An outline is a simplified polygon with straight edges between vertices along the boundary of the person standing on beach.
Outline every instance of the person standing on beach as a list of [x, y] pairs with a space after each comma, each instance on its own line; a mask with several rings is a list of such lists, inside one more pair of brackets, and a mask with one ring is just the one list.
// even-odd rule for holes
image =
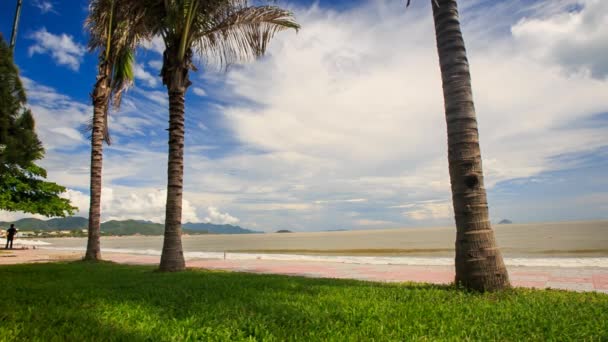
[[7, 231], [7, 240], [5, 249], [9, 249], [9, 242], [10, 244], [10, 249], [13, 249], [13, 239], [17, 232], [17, 230], [14, 226], [14, 224], [11, 224], [9, 229]]

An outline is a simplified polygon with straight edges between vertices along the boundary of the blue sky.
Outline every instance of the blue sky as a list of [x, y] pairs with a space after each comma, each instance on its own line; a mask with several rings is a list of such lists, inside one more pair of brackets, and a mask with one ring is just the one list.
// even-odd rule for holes
[[[336, 229], [363, 229], [452, 225], [443, 105], [429, 1], [416, 0], [407, 11], [399, 0], [363, 0], [359, 1], [278, 2], [293, 10], [303, 29], [299, 32], [279, 32], [265, 58], [222, 71], [201, 61], [187, 96], [184, 221], [237, 224], [259, 230], [293, 229], [298, 231]], [[608, 219], [608, 74], [608, 38], [608, 3], [600, 0], [507, 0], [503, 1], [477, 0], [461, 2], [461, 19], [470, 59], [492, 221], [508, 218], [516, 222]], [[48, 169], [50, 179], [70, 188], [67, 194], [80, 208], [79, 215], [87, 216], [88, 198], [89, 143], [81, 128], [92, 114], [89, 97], [95, 77], [97, 57], [86, 50], [87, 37], [82, 25], [87, 13], [87, 1], [25, 0], [23, 8], [15, 56], [28, 90], [28, 95], [47, 154], [41, 164]], [[157, 39], [138, 50], [135, 86], [127, 93], [121, 111], [113, 113], [110, 127], [115, 143], [105, 150], [103, 206], [103, 220], [134, 218], [162, 222], [165, 202], [167, 131], [167, 97], [158, 76], [162, 47]], [[0, 2], [0, 32], [9, 39], [15, 1]], [[21, 213], [0, 212], [1, 221], [27, 216]]]

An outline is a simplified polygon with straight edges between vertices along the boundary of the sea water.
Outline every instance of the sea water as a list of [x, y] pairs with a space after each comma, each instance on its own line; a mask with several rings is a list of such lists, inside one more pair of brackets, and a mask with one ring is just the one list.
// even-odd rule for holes
[[[287, 260], [371, 264], [440, 265], [453, 265], [455, 232], [454, 228], [441, 227], [437, 228], [411, 228], [376, 230], [327, 232], [250, 234], [236, 235], [197, 235], [183, 236], [184, 255], [188, 259], [214, 259], [245, 260], [255, 259], [274, 260]], [[498, 225], [494, 227], [498, 244], [505, 258], [505, 263], [510, 266], [569, 267], [608, 267], [608, 221], [574, 222]], [[101, 241], [102, 251], [133, 254], [159, 255], [162, 247], [162, 236], [131, 236], [127, 237], [103, 237]], [[54, 238], [40, 240], [42, 248], [85, 251], [86, 238]]]

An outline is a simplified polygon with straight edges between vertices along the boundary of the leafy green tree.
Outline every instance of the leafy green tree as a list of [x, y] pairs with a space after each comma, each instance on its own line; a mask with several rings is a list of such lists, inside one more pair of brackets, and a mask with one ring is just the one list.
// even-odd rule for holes
[[112, 104], [115, 110], [120, 106], [122, 94], [133, 83], [133, 76], [134, 50], [142, 38], [141, 33], [145, 32], [142, 27], [136, 26], [141, 23], [142, 13], [135, 12], [133, 2], [128, 0], [94, 0], [90, 2], [89, 13], [85, 25], [90, 35], [89, 44], [90, 51], [99, 51], [98, 74], [91, 96], [94, 109], [90, 127], [91, 131], [90, 199], [88, 237], [85, 259], [90, 260], [101, 260], [100, 237], [101, 203], [103, 152], [103, 142], [111, 143], [108, 126], [108, 112]]
[[72, 206], [68, 200], [59, 196], [67, 189], [59, 185], [44, 180], [47, 175], [45, 170], [34, 163], [44, 157], [44, 149], [35, 132], [35, 122], [31, 111], [25, 107], [26, 103], [26, 94], [20, 79], [18, 69], [14, 63], [12, 52], [0, 34], [0, 210], [18, 211], [49, 216], [64, 216], [73, 214], [78, 208]]
[[167, 198], [164, 241], [160, 265], [160, 271], [179, 271], [185, 268], [181, 238], [182, 195], [183, 189], [184, 124], [185, 94], [190, 85], [189, 72], [196, 69], [193, 62], [193, 58], [195, 51], [208, 61], [216, 61], [223, 65], [254, 58], [264, 54], [269, 43], [276, 32], [287, 29], [300, 29], [290, 12], [275, 6], [260, 6], [250, 7], [247, 0], [133, 0], [143, 6], [141, 11], [146, 13], [147, 26], [151, 34], [161, 36], [165, 46], [161, 74], [163, 83], [167, 88], [169, 100], [169, 145]]

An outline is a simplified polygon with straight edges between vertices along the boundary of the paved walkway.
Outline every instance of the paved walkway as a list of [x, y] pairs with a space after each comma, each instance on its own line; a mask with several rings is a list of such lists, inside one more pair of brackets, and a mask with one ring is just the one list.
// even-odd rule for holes
[[[404, 282], [408, 281], [441, 284], [448, 284], [454, 280], [454, 271], [453, 266], [423, 266], [352, 264], [306, 261], [248, 260], [187, 260], [188, 267], [266, 274], [279, 274], [323, 278], [335, 278], [390, 282]], [[608, 294], [608, 268], [570, 268], [548, 267], [509, 267], [509, 274], [513, 286], [532, 288], [548, 288], [578, 291], [594, 291]], [[122, 263], [135, 264], [159, 264], [159, 256], [152, 256], [117, 254], [105, 254], [104, 259]]]
[[[453, 266], [421, 266], [354, 264], [306, 261], [248, 260], [238, 260], [196, 259], [187, 261], [187, 267], [267, 274], [279, 274], [310, 277], [352, 279], [389, 282], [404, 282], [408, 281], [441, 284], [446, 284], [452, 282], [454, 274]], [[519, 287], [538, 288], [549, 288], [579, 291], [594, 291], [608, 294], [608, 268], [524, 267], [509, 267], [509, 273], [512, 284]], [[64, 260], [77, 260], [83, 257], [83, 252], [35, 249], [23, 250], [1, 251], [0, 256], [0, 265], [39, 262], [50, 262]], [[159, 265], [160, 256], [135, 255], [112, 253], [103, 253], [103, 259], [111, 261], [128, 264]]]

